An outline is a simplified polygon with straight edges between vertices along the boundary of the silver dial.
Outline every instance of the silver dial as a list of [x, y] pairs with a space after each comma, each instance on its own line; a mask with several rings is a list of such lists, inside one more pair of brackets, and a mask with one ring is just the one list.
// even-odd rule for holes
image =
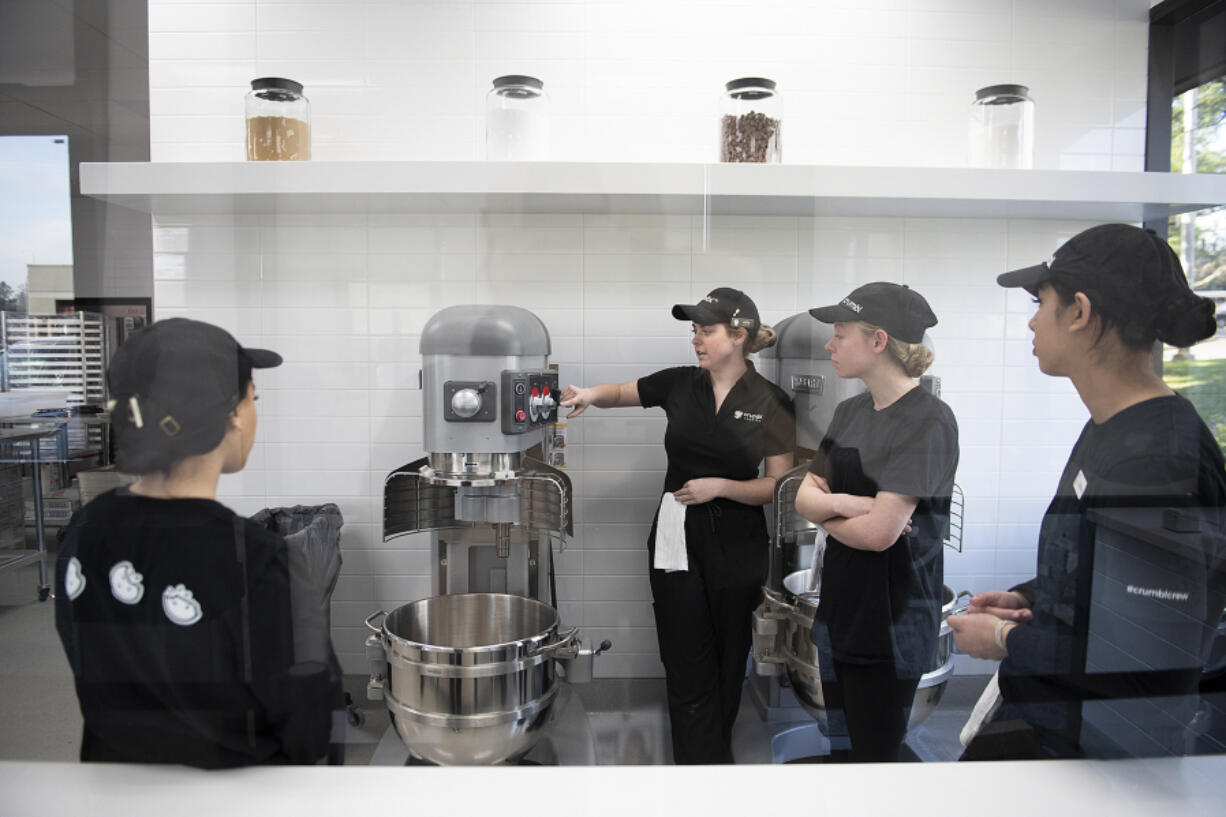
[[482, 399], [477, 390], [469, 388], [457, 390], [452, 398], [451, 404], [453, 412], [460, 417], [470, 418], [476, 415], [482, 408]]

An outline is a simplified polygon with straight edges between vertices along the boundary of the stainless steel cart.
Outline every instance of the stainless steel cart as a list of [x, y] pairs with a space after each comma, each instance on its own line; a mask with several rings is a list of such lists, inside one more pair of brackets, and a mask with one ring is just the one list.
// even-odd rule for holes
[[[0, 571], [16, 569], [34, 562], [38, 563], [38, 599], [43, 602], [51, 595], [45, 556], [47, 551], [44, 517], [41, 469], [45, 462], [65, 462], [67, 444], [65, 427], [59, 424], [36, 424], [31, 426], [15, 428], [0, 428], [0, 463], [29, 464], [32, 487], [36, 547], [33, 551], [24, 546], [24, 535], [18, 548], [0, 551]], [[43, 449], [49, 442], [55, 446], [55, 454], [51, 455]], [[23, 502], [18, 488], [17, 502]]]

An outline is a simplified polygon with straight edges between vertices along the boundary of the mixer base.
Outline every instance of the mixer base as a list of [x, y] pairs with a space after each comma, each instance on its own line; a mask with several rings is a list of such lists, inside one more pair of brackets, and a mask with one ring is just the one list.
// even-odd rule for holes
[[[515, 765], [596, 765], [594, 738], [585, 708], [569, 684], [560, 681], [557, 698], [550, 710], [549, 721], [543, 730], [544, 734], [527, 754]], [[401, 766], [408, 765], [431, 765], [412, 755], [394, 727], [389, 724], [373, 754], [369, 765]]]

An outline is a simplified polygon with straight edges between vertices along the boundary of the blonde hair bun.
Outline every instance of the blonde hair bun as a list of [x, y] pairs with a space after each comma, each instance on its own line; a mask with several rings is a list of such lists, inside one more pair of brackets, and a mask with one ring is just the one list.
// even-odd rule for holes
[[759, 326], [753, 337], [747, 340], [747, 353], [755, 353], [767, 348], [774, 346], [777, 341], [777, 334], [773, 327], [764, 324]]

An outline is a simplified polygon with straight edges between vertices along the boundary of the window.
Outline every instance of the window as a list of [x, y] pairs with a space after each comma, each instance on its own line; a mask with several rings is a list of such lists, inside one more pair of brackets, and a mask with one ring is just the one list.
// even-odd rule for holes
[[[1164, 350], [1164, 379], [1194, 403], [1222, 446], [1226, 450], [1226, 206], [1174, 216], [1169, 221], [1169, 242], [1179, 255], [1191, 286], [1217, 302], [1218, 335], [1191, 350], [1168, 348]], [[1226, 82], [1219, 79], [1192, 88], [1173, 98], [1171, 113], [1171, 171], [1183, 173], [1226, 173]]]
[[[1150, 85], [1147, 170], [1185, 173], [1226, 173], [1226, 1], [1170, 0], [1151, 10]], [[1217, 302], [1219, 334], [1191, 349], [1163, 348], [1163, 379], [1192, 402], [1226, 451], [1226, 206], [1209, 210], [1177, 215], [1165, 222], [1147, 225], [1164, 234], [1179, 255], [1191, 286]]]
[[70, 207], [68, 138], [64, 136], [0, 136], [0, 231], [0, 310], [17, 312], [54, 313], [54, 297], [72, 297], [73, 284], [72, 271], [73, 258]]

